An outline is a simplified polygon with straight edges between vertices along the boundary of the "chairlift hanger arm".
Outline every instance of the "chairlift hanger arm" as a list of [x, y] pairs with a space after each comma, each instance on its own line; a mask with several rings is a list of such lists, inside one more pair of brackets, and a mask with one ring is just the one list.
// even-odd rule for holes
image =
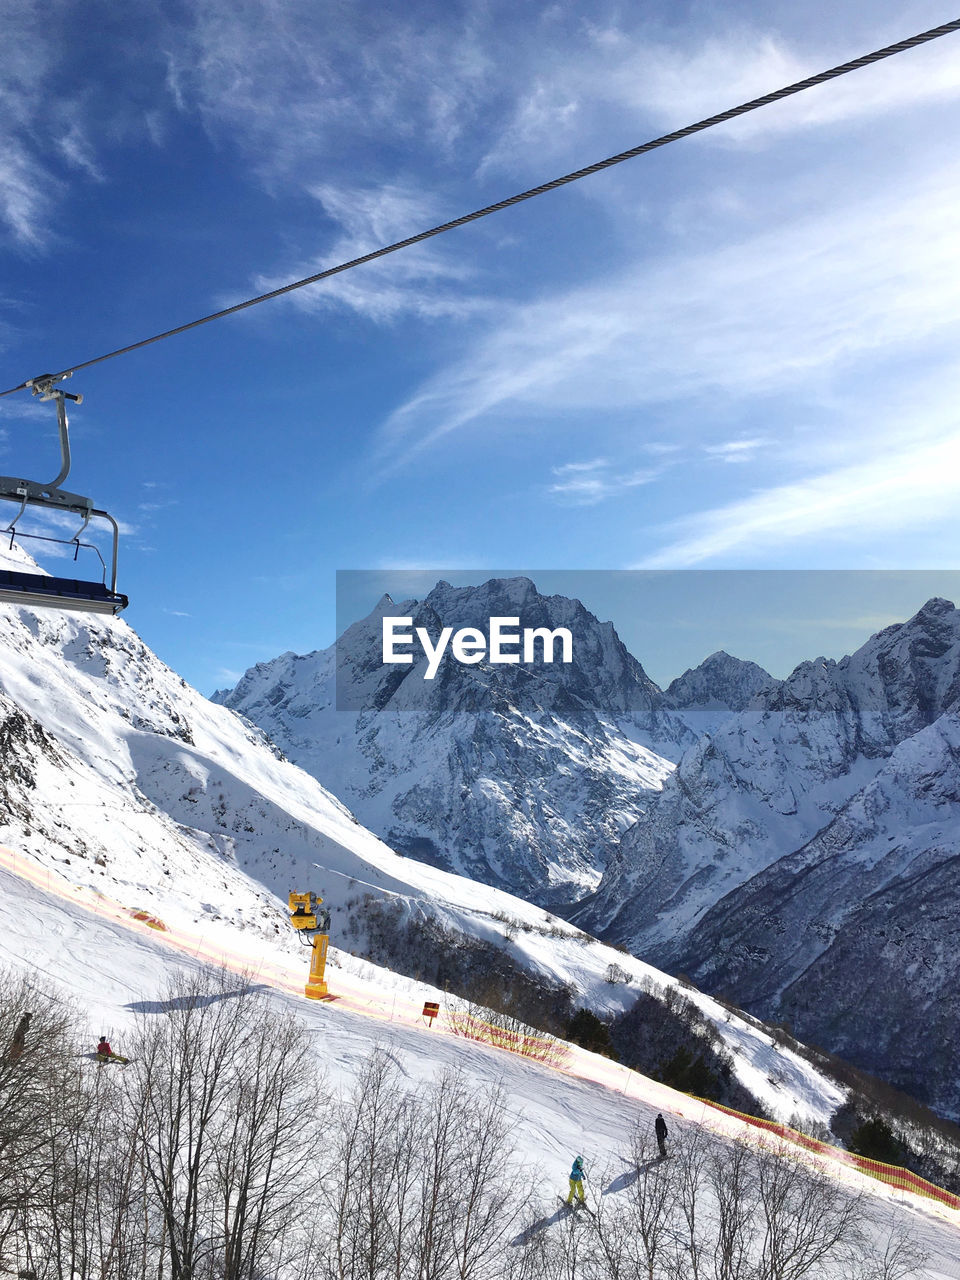
[[[74, 558], [82, 545], [95, 550], [105, 574], [106, 567], [99, 549], [90, 543], [81, 544], [79, 540], [93, 517], [105, 520], [112, 528], [111, 578], [109, 588], [105, 582], [89, 582], [14, 571], [0, 571], [0, 600], [49, 607], [117, 614], [128, 604], [127, 597], [116, 591], [119, 533], [117, 521], [106, 511], [95, 507], [91, 498], [64, 490], [60, 487], [70, 473], [71, 457], [65, 401], [82, 404], [82, 395], [70, 393], [55, 385], [59, 377], [52, 375], [43, 375], [28, 381], [32, 392], [42, 401], [56, 400], [61, 462], [60, 472], [52, 482], [44, 484], [19, 477], [0, 476], [0, 499], [19, 502], [19, 510], [7, 528], [12, 545], [17, 536], [40, 537], [46, 540], [63, 542], [75, 548]], [[27, 506], [72, 513], [82, 518], [81, 526], [69, 539], [46, 538], [42, 535], [19, 534], [16, 527]]]

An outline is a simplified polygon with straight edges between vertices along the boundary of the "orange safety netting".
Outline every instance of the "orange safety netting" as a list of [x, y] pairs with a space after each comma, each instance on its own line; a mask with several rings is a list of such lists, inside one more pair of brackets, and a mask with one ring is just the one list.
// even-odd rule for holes
[[705, 1105], [814, 1153], [858, 1170], [878, 1180], [901, 1189], [936, 1201], [953, 1209], [960, 1209], [960, 1197], [935, 1185], [906, 1169], [862, 1156], [814, 1138], [780, 1123], [748, 1115], [708, 1100], [702, 1100]]
[[454, 1035], [507, 1050], [536, 1061], [558, 1065], [566, 1059], [569, 1053], [569, 1048], [566, 1043], [549, 1036], [538, 1034], [528, 1028], [512, 1028], [485, 1021], [468, 1012], [454, 1009], [446, 1012], [446, 1026]]

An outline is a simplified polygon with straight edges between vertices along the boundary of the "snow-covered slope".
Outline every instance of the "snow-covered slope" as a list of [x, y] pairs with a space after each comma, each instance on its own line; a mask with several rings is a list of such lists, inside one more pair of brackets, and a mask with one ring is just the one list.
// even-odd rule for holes
[[[335, 647], [303, 656], [288, 653], [248, 671], [234, 690], [215, 693], [214, 700], [235, 709], [263, 728], [288, 756], [326, 784], [395, 849], [548, 905], [571, 901], [596, 886], [607, 850], [639, 816], [693, 733], [622, 645], [611, 623], [600, 623], [575, 600], [542, 596], [527, 578], [492, 580], [478, 588], [455, 588], [440, 582], [422, 602], [381, 600], [370, 616], [348, 628]], [[520, 617], [520, 627], [569, 628], [576, 638], [572, 664], [498, 665], [485, 661], [468, 668], [444, 659], [434, 680], [424, 680], [425, 657], [408, 666], [384, 667], [381, 660], [382, 615], [410, 617], [435, 638], [442, 626], [488, 628], [491, 616]]]
[[[271, 998], [280, 1014], [305, 1023], [330, 1089], [353, 1084], [375, 1045], [388, 1054], [411, 1090], [452, 1068], [462, 1073], [472, 1090], [500, 1087], [505, 1093], [514, 1144], [550, 1215], [555, 1205], [553, 1190], [564, 1190], [572, 1152], [584, 1152], [589, 1172], [601, 1180], [595, 1189], [613, 1204], [625, 1185], [621, 1153], [634, 1123], [650, 1133], [658, 1109], [667, 1115], [673, 1134], [701, 1126], [720, 1135], [740, 1136], [735, 1124], [709, 1112], [694, 1100], [628, 1076], [621, 1068], [606, 1086], [429, 1029], [404, 1016], [369, 1018], [340, 1004], [320, 1005], [274, 988]], [[106, 1030], [115, 1046], [123, 1047], [138, 1015], [161, 1012], [160, 998], [173, 971], [201, 967], [196, 958], [169, 950], [161, 935], [132, 933], [123, 925], [91, 915], [81, 906], [63, 902], [0, 867], [0, 965], [26, 967], [58, 982], [82, 1009], [93, 1038]], [[865, 1191], [878, 1223], [901, 1223], [928, 1256], [921, 1280], [960, 1280], [960, 1214], [856, 1174], [840, 1172], [852, 1189]], [[384, 994], [396, 993], [398, 1013], [424, 995], [367, 966], [366, 981], [383, 983]], [[261, 957], [252, 934], [234, 935], [234, 946], [245, 947], [254, 973]], [[778, 1056], [770, 1051], [758, 1068], [778, 1070]], [[824, 1272], [825, 1280], [849, 1280], [842, 1267]], [[509, 1259], [518, 1239], [503, 1239], [503, 1259]], [[611, 1068], [602, 1058], [595, 1066]], [[260, 987], [270, 979], [260, 973]]]
[[[470, 935], [493, 938], [533, 969], [568, 980], [598, 1010], [623, 1008], [637, 990], [669, 986], [671, 980], [510, 895], [398, 856], [359, 824], [342, 805], [230, 711], [210, 705], [157, 660], [123, 622], [4, 607], [0, 611], [0, 735], [3, 741], [0, 839], [15, 852], [0, 851], [0, 961], [28, 966], [63, 983], [95, 1024], [121, 1043], [135, 1013], [153, 1009], [172, 966], [197, 965], [200, 957], [223, 950], [270, 984], [279, 971], [305, 973], [306, 963], [275, 894], [295, 886], [319, 889], [338, 911], [333, 933], [349, 919], [346, 903], [358, 891], [443, 920]], [[410, 1082], [427, 1078], [454, 1063], [478, 1086], [495, 1080], [506, 1086], [518, 1144], [547, 1186], [562, 1181], [572, 1149], [584, 1150], [595, 1168], [614, 1159], [631, 1121], [649, 1125], [660, 1107], [680, 1125], [707, 1123], [705, 1107], [599, 1059], [592, 1085], [411, 1023], [422, 999], [449, 997], [331, 947], [330, 988], [346, 992], [344, 1000], [323, 1008], [281, 993], [297, 983], [282, 978], [275, 999], [317, 1031], [315, 1043], [332, 1082], [349, 1081], [374, 1043], [387, 1047]], [[826, 1120], [843, 1095], [801, 1059], [775, 1045], [767, 1034], [697, 993], [689, 993], [722, 1034], [741, 1078], [776, 1114]], [[949, 1261], [957, 1228], [922, 1207], [909, 1212], [937, 1264], [929, 1276], [956, 1277]], [[164, 934], [132, 924], [122, 906], [144, 908], [169, 926]], [[853, 1174], [877, 1198], [883, 1214], [894, 1212], [892, 1193]], [[708, 1123], [727, 1133], [735, 1123], [716, 1117]], [[621, 969], [616, 984], [605, 980], [614, 961]]]
[[955, 1071], [960, 1017], [960, 718], [951, 711], [899, 745], [870, 784], [843, 806], [836, 818], [800, 850], [778, 861], [709, 911], [687, 940], [687, 965], [708, 988], [735, 990], [744, 1002], [790, 1020], [802, 1039], [823, 1043], [926, 1101], [960, 1115], [960, 1092]]

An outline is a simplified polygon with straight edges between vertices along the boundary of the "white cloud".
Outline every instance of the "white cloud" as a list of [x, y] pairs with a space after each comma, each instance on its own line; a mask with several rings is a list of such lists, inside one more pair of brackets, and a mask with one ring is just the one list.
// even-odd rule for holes
[[891, 450], [882, 449], [869, 460], [794, 483], [777, 486], [738, 501], [701, 513], [675, 525], [672, 540], [635, 567], [647, 569], [673, 569], [779, 548], [840, 534], [869, 542], [880, 529], [886, 535], [901, 531], [926, 529], [940, 520], [952, 520], [960, 504], [960, 423], [940, 439]]
[[60, 138], [58, 144], [59, 150], [70, 165], [86, 173], [88, 177], [98, 182], [105, 181], [103, 173], [97, 162], [94, 149], [80, 121], [73, 120]]
[[49, 31], [58, 27], [68, 0], [52, 0], [41, 5], [38, 0], [0, 0], [0, 28], [3, 32], [3, 72], [0, 78], [0, 219], [19, 246], [32, 252], [44, 247], [49, 240], [51, 215], [56, 200], [63, 194], [63, 184], [54, 176], [45, 147], [49, 120], [63, 109], [69, 91], [62, 96], [50, 93], [51, 78], [58, 74], [59, 47], [49, 41]]
[[[472, 273], [451, 252], [428, 243], [412, 247], [289, 295], [291, 303], [310, 312], [339, 305], [378, 321], [392, 321], [405, 313], [430, 318], [465, 318], [489, 309], [485, 300], [470, 295], [464, 288]], [[354, 259], [443, 221], [443, 216], [429, 199], [414, 189], [393, 183], [373, 189], [328, 183], [311, 185], [309, 192], [342, 230], [322, 256], [289, 268], [285, 272], [255, 278], [257, 292], [268, 292], [289, 282]]]
[[47, 241], [52, 189], [56, 186], [53, 180], [17, 140], [9, 137], [0, 141], [2, 153], [0, 160], [0, 218], [12, 233], [15, 240], [26, 248], [35, 249], [42, 247]]
[[[786, 393], [813, 404], [826, 395], [835, 375], [874, 361], [905, 360], [913, 353], [955, 348], [960, 322], [960, 248], [956, 236], [956, 208], [960, 198], [960, 165], [920, 177], [904, 172], [902, 188], [838, 206], [818, 193], [814, 212], [795, 213], [792, 219], [713, 251], [676, 255], [623, 268], [615, 278], [510, 309], [504, 306], [496, 324], [472, 344], [468, 356], [432, 377], [385, 422], [378, 444], [378, 460], [386, 472], [458, 430], [505, 415], [566, 418], [686, 400], [702, 402], [697, 414], [708, 425], [715, 406]], [[701, 427], [701, 443], [717, 445]]]
[[[569, 154], [571, 144], [604, 146], [603, 138], [623, 137], [623, 121], [633, 121], [637, 136], [623, 140], [623, 147], [698, 121], [791, 84], [913, 33], [908, 30], [878, 35], [875, 23], [853, 44], [849, 35], [841, 45], [824, 35], [816, 45], [809, 41], [802, 52], [781, 35], [744, 23], [702, 36], [698, 45], [686, 39], [672, 43], [648, 38], [641, 21], [635, 30], [597, 22], [534, 75], [532, 87], [518, 101], [512, 119], [481, 162], [480, 170], [526, 166], [531, 159]], [[960, 60], [956, 54], [960, 33], [937, 40], [764, 107], [701, 135], [701, 140], [712, 147], [753, 143], [787, 133], [836, 126], [960, 100]]]
[[726, 463], [743, 463], [753, 460], [756, 454], [768, 441], [762, 437], [736, 439], [716, 444], [709, 444], [702, 446], [704, 453], [710, 457]]
[[555, 480], [546, 490], [555, 499], [571, 505], [595, 505], [653, 481], [662, 473], [662, 468], [631, 468], [619, 471], [608, 459], [600, 458], [589, 462], [571, 463], [552, 469]]
[[413, 138], [446, 152], [457, 143], [467, 122], [478, 112], [496, 65], [481, 33], [486, 18], [481, 6], [460, 16], [450, 11], [439, 22], [412, 9], [386, 12], [376, 7], [318, 5], [312, 0], [199, 0], [191, 6], [191, 26], [172, 28], [168, 36], [168, 89], [179, 110], [197, 110], [214, 137], [231, 139], [251, 158], [262, 180], [292, 179], [308, 184], [333, 166], [342, 174], [347, 169], [358, 138], [375, 143]]
[[[897, 39], [872, 38], [868, 45], [849, 47], [843, 51], [808, 48], [802, 55], [774, 36], [745, 31], [739, 36], [709, 39], [698, 51], [661, 49], [645, 54], [642, 68], [628, 64], [616, 81], [621, 102], [648, 109], [664, 121], [691, 122], [801, 80]], [[710, 133], [711, 140], [750, 139], [897, 113], [917, 107], [927, 107], [960, 98], [960, 65], [956, 43], [960, 36], [947, 36], [924, 47], [905, 52], [753, 112]]]

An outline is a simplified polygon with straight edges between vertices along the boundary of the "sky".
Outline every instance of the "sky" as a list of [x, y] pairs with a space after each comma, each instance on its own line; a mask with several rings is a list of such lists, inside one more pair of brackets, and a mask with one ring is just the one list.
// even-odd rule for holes
[[[67, 387], [85, 398], [70, 418], [75, 461], [67, 487], [91, 496], [122, 523], [119, 587], [132, 599], [126, 617], [160, 656], [204, 692], [232, 684], [252, 663], [333, 642], [336, 570], [462, 569], [506, 565], [546, 570], [948, 570], [956, 567], [954, 521], [960, 495], [960, 252], [955, 231], [960, 185], [960, 33], [311, 288], [79, 373]], [[372, 3], [368, 0], [194, 0], [188, 3], [0, 0], [0, 388], [104, 353], [392, 241], [956, 16], [941, 2], [808, 3]], [[53, 409], [22, 393], [0, 400], [0, 470], [45, 481], [58, 469]], [[828, 634], [861, 615], [861, 601], [837, 599]], [[832, 653], [821, 632], [807, 652]]]

